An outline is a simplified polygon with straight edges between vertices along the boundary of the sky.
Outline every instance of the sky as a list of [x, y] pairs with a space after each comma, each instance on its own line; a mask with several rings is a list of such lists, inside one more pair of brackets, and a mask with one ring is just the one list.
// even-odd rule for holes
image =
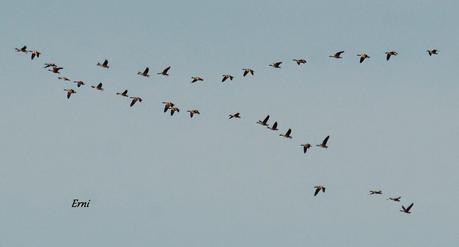
[[[438, 0], [260, 1], [215, 1], [207, 0], [185, 1], [10, 1], [6, 0], [0, 10], [1, 49], [0, 98], [0, 219], [0, 247], [45, 246], [163, 246], [167, 247], [298, 246], [455, 246], [459, 240], [457, 208], [459, 193], [457, 140], [459, 136], [457, 61], [459, 50], [458, 15], [459, 1]], [[87, 83], [79, 89], [42, 68], [45, 62], [53, 62], [63, 67], [62, 75]], [[279, 123], [279, 132], [273, 132], [256, 124], [268, 114]], [[129, 100], [114, 94], [125, 89], [144, 100], [130, 109]], [[161, 101], [173, 101], [182, 110], [176, 115], [163, 114]], [[43, 53], [31, 62], [29, 55], [17, 53], [13, 49], [24, 45]], [[71, 208], [74, 198], [84, 201], [91, 200], [89, 208]], [[327, 135], [331, 135], [328, 150], [315, 147]], [[326, 185], [326, 193], [313, 197], [314, 185]], [[243, 78], [241, 70], [246, 67], [254, 68], [255, 76]], [[386, 62], [384, 52], [394, 49], [400, 54]], [[340, 50], [345, 51], [343, 60], [330, 59], [329, 55]], [[359, 65], [356, 54], [366, 52], [371, 58]], [[411, 215], [401, 213], [399, 208], [413, 202]], [[234, 74], [234, 81], [221, 83], [221, 74]], [[99, 93], [89, 86], [103, 81], [105, 90]], [[196, 108], [201, 115], [190, 119], [185, 110]], [[287, 128], [292, 128], [292, 140], [279, 137]], [[146, 78], [136, 75], [148, 65], [151, 76]], [[75, 88], [77, 92], [68, 101], [64, 88]], [[305, 58], [309, 63], [297, 67], [292, 58]], [[110, 60], [110, 69], [99, 68], [95, 63]], [[440, 55], [429, 57], [425, 51], [437, 47]], [[241, 120], [228, 120], [228, 114], [241, 112]], [[301, 143], [314, 144], [307, 154], [303, 154]], [[170, 65], [170, 77], [155, 74]], [[191, 76], [201, 75], [205, 81], [191, 84]], [[368, 196], [368, 190], [383, 190], [382, 196]], [[267, 65], [276, 61], [284, 61], [280, 70]], [[403, 196], [400, 203], [387, 200], [388, 196]]]

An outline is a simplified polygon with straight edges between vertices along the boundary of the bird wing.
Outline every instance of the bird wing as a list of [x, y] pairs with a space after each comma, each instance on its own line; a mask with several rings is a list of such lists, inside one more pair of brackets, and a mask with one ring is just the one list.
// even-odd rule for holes
[[103, 85], [102, 83], [99, 83], [97, 86], [98, 89], [101, 89]]
[[128, 90], [124, 90], [126, 91], [123, 91], [122, 95], [127, 95], [128, 94]]
[[67, 92], [67, 98], [69, 99], [71, 95], [72, 94], [70, 90], [68, 91]]
[[278, 124], [276, 123], [278, 122], [275, 122], [272, 127], [272, 129], [276, 129]]
[[328, 136], [323, 140], [322, 145], [325, 146], [326, 145], [330, 136]]
[[227, 80], [225, 79], [229, 78], [227, 76], [223, 76], [222, 81], [223, 82]]
[[414, 203], [411, 203], [410, 206], [409, 205], [407, 209], [406, 207], [406, 211], [411, 211], [409, 210], [413, 207]]
[[107, 66], [108, 64], [108, 60], [106, 58], [103, 63], [103, 66]]
[[148, 74], [149, 70], [149, 68], [147, 66], [143, 73], [144, 74]]
[[360, 58], [360, 63], [362, 63], [365, 59], [364, 55], [363, 57], [362, 55]]
[[245, 77], [249, 72], [248, 70], [244, 70], [243, 76]]
[[304, 145], [303, 148], [304, 153], [306, 153], [308, 148], [307, 149], [306, 145]]
[[290, 136], [291, 133], [291, 129], [288, 129], [285, 135], [288, 136]]
[[168, 74], [166, 73], [170, 70], [171, 66], [168, 67], [163, 70], [163, 74]]
[[320, 191], [322, 189], [320, 187], [316, 187], [314, 194], [315, 197]]
[[133, 98], [130, 104], [130, 108], [131, 107], [136, 103], [137, 99], [138, 98]]
[[386, 59], [388, 62], [391, 56], [391, 54], [389, 53], [387, 53]]
[[268, 122], [270, 116], [268, 114], [263, 121], [262, 123], [265, 124]]

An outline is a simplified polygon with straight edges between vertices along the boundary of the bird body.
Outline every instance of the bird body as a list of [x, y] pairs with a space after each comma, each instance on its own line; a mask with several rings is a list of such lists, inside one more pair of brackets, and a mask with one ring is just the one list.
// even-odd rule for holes
[[130, 97], [132, 100], [130, 104], [130, 108], [131, 107], [137, 102], [142, 102], [142, 98], [137, 96], [134, 96]]
[[271, 64], [268, 65], [274, 68], [281, 68], [281, 66], [282, 62], [278, 61], [280, 62], [275, 62]]
[[362, 63], [363, 63], [364, 60], [369, 58], [371, 57], [367, 54], [363, 52], [359, 54], [356, 55], [360, 57], [360, 58], [359, 62]]
[[247, 76], [249, 74], [253, 76], [254, 74], [254, 70], [253, 70], [249, 68], [244, 68], [243, 71], [243, 77]]
[[380, 190], [370, 190], [369, 193], [369, 195], [380, 194], [382, 194], [382, 191]]
[[429, 54], [429, 56], [435, 55], [439, 55], [438, 54], [439, 51], [437, 49], [429, 49], [425, 51]]
[[193, 118], [194, 115], [197, 114], [199, 115], [200, 114], [199, 110], [195, 109], [190, 110], [186, 111], [190, 114], [190, 118]]
[[77, 80], [73, 82], [77, 84], [77, 87], [79, 87], [83, 85], [85, 85], [85, 83], [84, 82], [80, 80]]
[[222, 78], [222, 82], [224, 82], [229, 79], [230, 80], [232, 81], [234, 77], [232, 75], [226, 74], [221, 76], [224, 78]]
[[327, 143], [329, 139], [330, 136], [327, 136], [323, 141], [321, 144], [316, 145], [316, 146], [321, 147], [327, 149], [328, 148]]
[[307, 151], [311, 146], [311, 144], [307, 143], [305, 144], [304, 144], [299, 145], [303, 147], [303, 152], [306, 153]]
[[390, 57], [393, 56], [397, 56], [398, 54], [396, 51], [393, 50], [385, 52], [386, 56], [386, 61], [389, 61]]
[[237, 119], [241, 118], [240, 115], [240, 114], [238, 111], [237, 113], [231, 114], [229, 115], [229, 119], [235, 118], [239, 118]]
[[274, 123], [271, 127], [269, 126], [266, 127], [269, 129], [275, 131], [279, 130], [278, 129], [277, 127], [278, 125], [277, 121], [275, 122]]
[[62, 67], [53, 66], [53, 68], [52, 66], [49, 70], [48, 68], [48, 71], [58, 74], [60, 74], [60, 70], [64, 68]]
[[31, 52], [31, 60], [33, 60], [36, 56], [38, 58], [41, 54], [42, 53], [36, 50], [33, 50], [28, 52]]
[[169, 66], [162, 71], [157, 73], [157, 74], [165, 76], [169, 76], [168, 71], [170, 70], [171, 66]]
[[297, 64], [298, 65], [305, 64], [308, 62], [304, 59], [293, 59], [293, 62], [294, 60]]
[[109, 68], [108, 61], [106, 58], [103, 63], [99, 63], [98, 61], [97, 66], [99, 66], [105, 68]]
[[289, 128], [286, 132], [285, 134], [280, 134], [280, 136], [291, 139], [292, 138], [291, 134], [292, 130]]
[[388, 200], [391, 200], [396, 202], [400, 202], [401, 196], [397, 197], [389, 197]]
[[129, 97], [128, 94], [128, 90], [126, 89], [122, 92], [117, 92], [116, 95], [119, 95], [125, 97]]
[[30, 51], [27, 50], [27, 46], [24, 46], [20, 48], [15, 48], [16, 52], [28, 53]]
[[137, 74], [145, 77], [149, 77], [149, 73], [148, 75], [149, 71], [149, 69], [147, 66], [143, 72], [142, 71], [138, 71]]
[[343, 58], [342, 55], [344, 52], [345, 51], [339, 51], [334, 54], [329, 56], [329, 57], [337, 59], [341, 59]]
[[204, 79], [198, 76], [194, 76], [190, 78], [192, 79], [191, 83], [194, 83], [198, 81], [203, 81]]
[[322, 191], [324, 194], [326, 189], [324, 186], [318, 185], [319, 186], [314, 186], [315, 189], [314, 196], [317, 196], [320, 191]]
[[263, 121], [259, 120], [258, 119], [257, 124], [259, 124], [263, 126], [268, 126], [267, 122], [268, 122], [270, 116], [268, 114]]
[[411, 203], [410, 206], [409, 205], [406, 209], [402, 204], [402, 209], [399, 211], [406, 213], [406, 214], [410, 214], [411, 213], [410, 211], [414, 204], [415, 203]]
[[63, 90], [67, 92], [67, 98], [68, 100], [71, 96], [71, 95], [76, 93], [77, 92], [73, 89], [65, 89]]
[[91, 87], [97, 90], [101, 91], [105, 90], [103, 89], [103, 85], [104, 84], [100, 83], [96, 86], [92, 85]]

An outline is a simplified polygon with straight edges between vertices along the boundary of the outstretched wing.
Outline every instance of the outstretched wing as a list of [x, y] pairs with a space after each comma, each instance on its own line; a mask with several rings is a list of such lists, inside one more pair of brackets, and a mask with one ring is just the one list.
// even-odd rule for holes
[[131, 107], [136, 103], [137, 99], [135, 98], [133, 98], [131, 102], [130, 107]]
[[265, 124], [268, 122], [270, 116], [268, 114], [263, 121], [262, 123]]
[[290, 128], [289, 128], [286, 133], [286, 136], [290, 136], [291, 132], [292, 132]]
[[322, 145], [325, 146], [326, 145], [328, 141], [330, 136], [328, 136], [323, 140]]
[[108, 60], [106, 58], [103, 63], [103, 66], [107, 66], [108, 64]]
[[406, 211], [411, 211], [409, 210], [413, 207], [414, 203], [411, 203], [410, 206], [409, 205], [407, 209], [406, 207]]
[[320, 191], [322, 189], [320, 187], [316, 187], [314, 194], [315, 197]]
[[149, 68], [147, 66], [143, 73], [144, 74], [148, 74], [149, 70]]
[[278, 122], [275, 122], [272, 127], [272, 129], [276, 129], [278, 124], [276, 123]]
[[387, 53], [386, 59], [388, 62], [391, 56], [391, 54], [389, 53]]
[[168, 67], [163, 70], [163, 74], [167, 74], [171, 67], [170, 65], [169, 67]]

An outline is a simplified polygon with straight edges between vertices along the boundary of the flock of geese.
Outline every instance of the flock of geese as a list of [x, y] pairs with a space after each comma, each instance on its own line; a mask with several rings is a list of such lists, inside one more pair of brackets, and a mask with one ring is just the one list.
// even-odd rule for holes
[[[276, 120], [271, 126], [268, 122], [270, 118], [269, 114], [262, 120], [258, 120], [257, 124], [267, 128], [272, 131], [278, 131], [278, 124]], [[180, 111], [180, 110], [172, 101], [166, 101], [161, 103], [164, 105], [164, 113], [169, 112], [171, 116]], [[115, 93], [117, 95], [131, 99], [130, 107], [132, 107], [138, 102], [143, 102], [142, 98], [138, 96], [129, 96], [127, 88], [124, 91]], [[15, 48], [16, 52], [20, 53], [31, 54], [31, 59], [40, 58], [41, 52], [34, 50], [28, 50], [26, 45], [20, 48]], [[44, 68], [47, 68], [47, 70], [58, 75], [63, 68], [53, 63], [45, 63]], [[314, 196], [317, 196], [320, 192], [325, 193], [326, 187], [322, 185], [316, 185], [314, 188]], [[322, 142], [316, 146], [320, 148], [327, 149], [330, 136], [326, 136]], [[242, 76], [245, 77], [254, 75], [254, 70], [250, 68], [243, 68]], [[407, 207], [402, 205], [400, 211], [409, 215], [414, 204], [413, 202]], [[371, 57], [367, 53], [363, 52], [359, 54], [359, 63], [362, 63]], [[150, 77], [150, 70], [148, 66], [142, 71], [138, 71], [137, 74], [144, 77]], [[103, 62], [97, 62], [97, 66], [106, 69], [110, 69], [109, 62], [106, 58]], [[389, 61], [391, 57], [398, 55], [398, 52], [394, 50], [385, 52], [386, 60]], [[172, 66], [168, 66], [156, 74], [163, 76], [169, 76], [169, 72]], [[191, 109], [186, 111], [191, 118], [200, 114], [199, 109]], [[229, 74], [223, 74], [222, 77], [221, 82], [230, 81], [234, 80], [234, 76]], [[339, 51], [329, 56], [329, 57], [335, 59], [342, 59], [344, 51]], [[72, 95], [78, 92], [72, 88], [66, 88], [65, 90], [68, 100]], [[279, 134], [280, 136], [288, 139], [292, 139], [292, 131], [290, 128], [283, 134]], [[283, 63], [281, 60], [268, 65], [271, 67], [276, 69], [280, 69]], [[309, 143], [300, 144], [304, 154], [313, 146]], [[99, 83], [96, 85], [91, 85], [92, 88], [98, 91], [104, 91], [103, 83]], [[302, 58], [297, 58], [292, 60], [298, 65], [302, 65], [308, 62]], [[438, 49], [428, 49], [426, 51], [429, 56], [438, 55]], [[191, 83], [202, 81], [204, 81], [204, 78], [197, 76], [191, 76]], [[241, 114], [238, 112], [229, 115], [229, 119], [241, 119]], [[383, 191], [379, 190], [370, 190], [369, 195], [381, 195]], [[79, 88], [85, 84], [82, 80], [76, 80], [72, 82]], [[400, 202], [401, 198], [400, 196], [396, 197], [390, 197], [387, 199], [395, 202]], [[70, 79], [64, 76], [59, 76], [57, 79], [65, 81], [71, 81]]]

